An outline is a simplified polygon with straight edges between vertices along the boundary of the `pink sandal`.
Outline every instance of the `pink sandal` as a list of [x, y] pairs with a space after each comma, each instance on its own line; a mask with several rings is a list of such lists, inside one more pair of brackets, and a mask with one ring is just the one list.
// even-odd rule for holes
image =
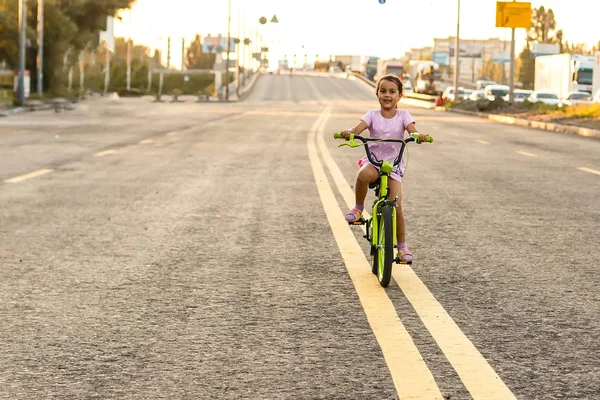
[[399, 248], [398, 251], [398, 256], [401, 262], [404, 263], [412, 263], [413, 259], [414, 259], [413, 255], [407, 247], [403, 248]]
[[362, 213], [359, 209], [355, 208], [354, 208], [348, 212], [345, 216], [346, 221], [351, 222], [355, 222], [361, 219], [362, 217]]

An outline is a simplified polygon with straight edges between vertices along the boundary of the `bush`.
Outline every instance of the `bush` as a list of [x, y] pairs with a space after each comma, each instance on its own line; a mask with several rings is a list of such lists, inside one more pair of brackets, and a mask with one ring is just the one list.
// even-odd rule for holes
[[139, 97], [143, 95], [142, 91], [141, 90], [136, 88], [132, 88], [131, 90], [123, 89], [117, 90], [119, 97]]

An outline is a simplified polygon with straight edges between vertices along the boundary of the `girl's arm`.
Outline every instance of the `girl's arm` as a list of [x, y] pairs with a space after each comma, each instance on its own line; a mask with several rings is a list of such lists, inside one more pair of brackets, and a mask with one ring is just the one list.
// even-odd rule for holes
[[350, 129], [344, 130], [340, 132], [344, 137], [347, 140], [349, 140], [350, 134], [360, 135], [367, 127], [367, 123], [365, 121], [361, 120], [360, 121], [357, 125]]
[[414, 122], [413, 122], [406, 127], [406, 131], [410, 134], [417, 132], [419, 135], [419, 139], [417, 143], [421, 144], [423, 142], [427, 140], [428, 136], [427, 134], [419, 133], [417, 130]]

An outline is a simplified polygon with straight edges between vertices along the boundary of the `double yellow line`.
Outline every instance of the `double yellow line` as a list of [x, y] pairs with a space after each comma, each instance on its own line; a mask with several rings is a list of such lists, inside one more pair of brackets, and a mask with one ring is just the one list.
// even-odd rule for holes
[[[395, 385], [396, 391], [401, 399], [444, 399], [431, 373], [413, 340], [401, 321], [391, 301], [372, 274], [370, 265], [343, 216], [319, 156], [318, 148], [337, 188], [349, 208], [354, 204], [354, 194], [328, 150], [323, 139], [324, 130], [331, 113], [331, 107], [327, 107], [313, 125], [309, 133], [307, 143], [309, 157], [318, 190], [325, 212], [349, 274], [352, 280], [372, 330], [380, 346]], [[394, 265], [393, 277], [440, 348], [474, 399], [504, 400], [517, 399], [409, 266]]]

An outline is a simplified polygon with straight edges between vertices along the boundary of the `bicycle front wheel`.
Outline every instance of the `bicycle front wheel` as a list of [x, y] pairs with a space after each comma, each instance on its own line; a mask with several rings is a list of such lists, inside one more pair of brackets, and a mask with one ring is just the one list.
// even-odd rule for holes
[[377, 242], [375, 245], [375, 250], [372, 261], [373, 261], [373, 271], [377, 276], [379, 282], [382, 287], [387, 287], [391, 279], [393, 261], [393, 226], [392, 222], [393, 214], [391, 206], [387, 205], [382, 205], [381, 212], [377, 214], [378, 222], [378, 229]]

